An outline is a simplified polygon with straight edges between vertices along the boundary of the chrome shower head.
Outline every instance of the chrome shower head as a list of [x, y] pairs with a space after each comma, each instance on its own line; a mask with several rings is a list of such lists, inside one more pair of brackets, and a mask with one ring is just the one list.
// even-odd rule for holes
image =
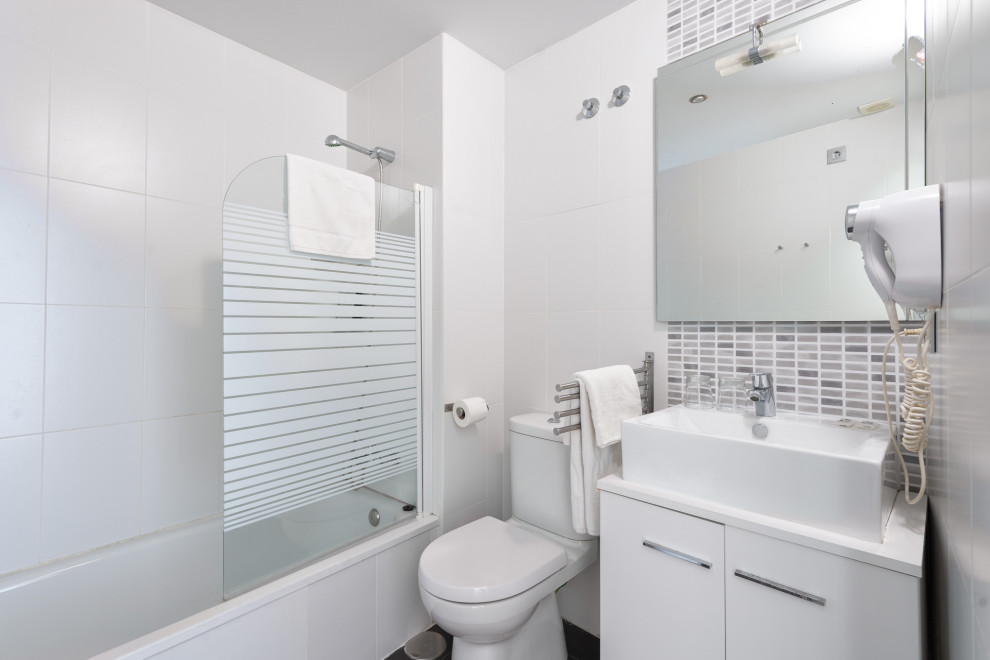
[[325, 146], [333, 148], [333, 147], [344, 146], [364, 154], [374, 159], [377, 159], [386, 163], [390, 163], [394, 161], [395, 157], [395, 152], [391, 150], [380, 147], [376, 147], [373, 149], [367, 149], [343, 139], [336, 135], [329, 135], [325, 140]]

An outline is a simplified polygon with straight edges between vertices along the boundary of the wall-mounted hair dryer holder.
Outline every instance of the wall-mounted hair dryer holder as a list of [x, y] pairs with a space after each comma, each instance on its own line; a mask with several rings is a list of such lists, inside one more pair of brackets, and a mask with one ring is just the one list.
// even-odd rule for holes
[[[906, 308], [924, 309], [941, 306], [942, 286], [940, 199], [939, 186], [931, 186], [895, 193], [878, 200], [869, 200], [847, 207], [845, 219], [846, 238], [860, 243], [863, 251], [864, 266], [871, 283], [885, 303], [895, 302]], [[888, 250], [894, 266], [888, 260]]]

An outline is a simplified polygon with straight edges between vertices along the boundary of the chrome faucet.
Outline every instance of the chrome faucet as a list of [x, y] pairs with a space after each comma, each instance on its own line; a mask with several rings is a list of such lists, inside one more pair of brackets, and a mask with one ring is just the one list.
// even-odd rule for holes
[[753, 373], [751, 377], [752, 388], [749, 393], [749, 397], [755, 404], [755, 414], [759, 417], [770, 417], [776, 415], [775, 392], [774, 394], [773, 376], [769, 373]]

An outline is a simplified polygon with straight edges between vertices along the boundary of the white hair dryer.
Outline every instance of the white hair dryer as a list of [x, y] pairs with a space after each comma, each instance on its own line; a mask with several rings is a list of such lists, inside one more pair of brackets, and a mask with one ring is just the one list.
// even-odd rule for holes
[[[907, 502], [913, 504], [920, 501], [927, 485], [924, 455], [928, 440], [928, 432], [934, 413], [934, 401], [928, 364], [928, 350], [933, 332], [934, 309], [940, 306], [942, 294], [941, 261], [941, 219], [939, 186], [931, 186], [895, 193], [878, 200], [871, 200], [847, 207], [845, 218], [846, 238], [859, 242], [862, 247], [866, 274], [885, 304], [893, 333], [884, 350], [882, 366], [882, 381], [890, 438], [902, 466]], [[893, 341], [897, 342], [905, 378], [905, 386], [900, 407], [903, 429], [900, 443], [905, 450], [918, 454], [921, 481], [915, 497], [910, 496], [908, 469], [898, 444], [887, 388], [887, 356]], [[929, 313], [922, 328], [900, 330], [895, 303], [907, 308], [927, 309]], [[917, 357], [906, 356], [902, 340], [906, 336], [918, 336]], [[887, 258], [888, 249], [894, 264], [893, 269]]]
[[[937, 184], [921, 188], [895, 193], [878, 200], [871, 200], [847, 207], [845, 218], [846, 238], [859, 242], [862, 248], [866, 273], [882, 300], [889, 304], [895, 302], [907, 308], [940, 307], [942, 293], [941, 268], [941, 251], [940, 194]], [[885, 255], [888, 246], [897, 270], [892, 269]]]

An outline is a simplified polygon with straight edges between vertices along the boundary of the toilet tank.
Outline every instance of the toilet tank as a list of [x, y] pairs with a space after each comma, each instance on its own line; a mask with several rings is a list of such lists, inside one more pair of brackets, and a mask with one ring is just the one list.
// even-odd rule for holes
[[511, 417], [509, 423], [510, 449], [510, 484], [512, 503], [512, 517], [566, 538], [584, 541], [593, 537], [575, 532], [572, 524], [570, 494], [570, 447], [564, 445], [561, 438], [553, 434], [554, 424], [547, 422], [549, 415], [545, 413], [530, 413]]

